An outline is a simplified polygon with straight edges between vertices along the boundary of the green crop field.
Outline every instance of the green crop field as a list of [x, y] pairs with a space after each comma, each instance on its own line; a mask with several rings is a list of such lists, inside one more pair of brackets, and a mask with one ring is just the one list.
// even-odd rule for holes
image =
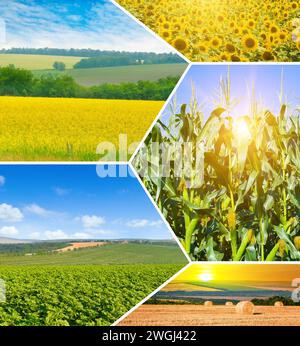
[[32, 70], [52, 69], [54, 61], [64, 62], [67, 69], [73, 68], [74, 64], [82, 59], [82, 57], [59, 56], [37, 55], [15, 54], [0, 54], [0, 66], [6, 66], [12, 64], [19, 68], [22, 68]]
[[182, 252], [177, 245], [164, 245], [138, 244], [130, 243], [128, 244], [110, 244], [94, 248], [82, 249], [60, 253], [55, 253], [34, 255], [30, 256], [26, 255], [15, 255], [11, 254], [7, 255], [3, 254], [0, 255], [0, 265], [56, 265], [82, 265], [80, 264], [90, 265], [125, 264], [132, 264], [136, 263], [147, 264], [186, 264], [186, 259]]
[[[111, 324], [176, 273], [186, 264], [186, 260], [177, 246], [173, 245], [143, 244], [131, 243], [127, 244], [110, 244], [94, 248], [75, 250], [62, 253], [47, 253], [29, 256], [17, 254], [0, 254], [0, 280], [4, 280], [6, 288], [6, 300], [0, 303], [0, 326], [6, 325], [29, 326], [107, 325]], [[0, 299], [1, 297], [1, 281], [0, 283]]]
[[138, 264], [140, 265], [108, 266], [30, 266], [26, 267], [16, 266], [0, 266], [0, 278], [6, 282], [6, 301], [0, 303], [0, 326], [75, 326], [110, 325], [173, 275], [180, 269], [181, 265], [168, 265]]
[[62, 72], [55, 70], [39, 70], [33, 71], [36, 76], [51, 74], [67, 74], [73, 77], [77, 83], [86, 86], [98, 85], [106, 83], [112, 83], [116, 84], [124, 82], [136, 82], [140, 80], [149, 80], [153, 81], [170, 76], [181, 76], [187, 66], [186, 64], [182, 63], [176, 64], [158, 64], [148, 65], [126, 66], [80, 69], [68, 69]]

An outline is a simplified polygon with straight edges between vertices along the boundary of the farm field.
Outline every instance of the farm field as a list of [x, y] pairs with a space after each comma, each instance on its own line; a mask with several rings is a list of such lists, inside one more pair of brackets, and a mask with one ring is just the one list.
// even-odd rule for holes
[[94, 266], [31, 266], [27, 267], [13, 266], [0, 266], [0, 278], [6, 282], [6, 301], [0, 303], [0, 326], [75, 326], [110, 325], [180, 269], [180, 265], [168, 265], [136, 264], [138, 265]]
[[130, 66], [104, 67], [100, 68], [72, 69], [68, 69], [62, 72], [53, 69], [51, 70], [45, 70], [47, 69], [33, 71], [33, 74], [38, 77], [42, 75], [58, 75], [67, 74], [74, 78], [77, 83], [81, 85], [88, 86], [99, 85], [107, 83], [119, 84], [120, 83], [137, 82], [140, 80], [146, 80], [155, 81], [161, 78], [172, 76], [179, 76], [183, 73], [187, 66], [187, 65], [183, 63], [177, 64], [161, 64]]
[[267, 306], [255, 306], [254, 315], [240, 315], [235, 312], [235, 307], [227, 306], [211, 306], [195, 305], [191, 304], [187, 305], [150, 305], [147, 304], [140, 307], [124, 319], [117, 325], [124, 326], [161, 326], [165, 325], [176, 326], [300, 326], [300, 306], [285, 306], [281, 307]]
[[[300, 202], [300, 114], [297, 100], [293, 105], [292, 97], [286, 95], [286, 88], [298, 98], [297, 81], [293, 79], [297, 69], [274, 65], [254, 67], [241, 65], [212, 67], [196, 65], [191, 67], [178, 89], [176, 95], [145, 141], [147, 151], [142, 148], [134, 159], [134, 164], [144, 183], [192, 260], [201, 261], [300, 261], [300, 225], [299, 220]], [[188, 143], [193, 150], [187, 156], [189, 161], [176, 150]], [[169, 149], [156, 154], [155, 148], [159, 145]], [[179, 164], [184, 166], [185, 175], [178, 174]], [[174, 162], [165, 175], [166, 167], [165, 162]], [[190, 90], [191, 81], [200, 89]], [[280, 95], [274, 108], [275, 94]], [[247, 93], [253, 81], [253, 91]], [[210, 97], [206, 96], [210, 87]], [[173, 107], [173, 102], [177, 102], [177, 107]], [[205, 90], [201, 89], [201, 85], [205, 85]], [[269, 95], [262, 89], [268, 89]], [[159, 177], [155, 174], [161, 172]]]
[[128, 134], [128, 143], [139, 142], [162, 107], [163, 102], [157, 101], [109, 100], [83, 99], [14, 97], [0, 97], [0, 161], [24, 161], [33, 160], [48, 161], [67, 160], [94, 161], [99, 159], [96, 153], [96, 146], [105, 140], [115, 144], [118, 149], [119, 134]]
[[118, 0], [118, 3], [130, 12], [192, 61], [231, 61], [235, 62], [244, 61], [300, 61], [300, 6], [298, 1], [288, 0], [232, 0], [228, 1], [218, 0], [214, 1], [204, 0], [197, 1], [149, 0]]
[[57, 61], [65, 63], [66, 68], [73, 68], [74, 64], [83, 59], [82, 57], [62, 56], [41, 55], [21, 54], [0, 54], [0, 66], [6, 66], [12, 64], [17, 67], [26, 69], [30, 70], [53, 69], [53, 62]]
[[130, 264], [139, 263], [144, 264], [148, 263], [155, 264], [180, 264], [184, 265], [187, 261], [181, 250], [175, 245], [133, 244], [106, 244], [108, 245], [98, 247], [65, 252], [61, 253], [47, 253], [28, 256], [24, 254], [19, 255], [9, 254], [0, 254], [0, 265], [11, 266], [33, 266], [42, 265], [49, 266], [53, 265], [57, 266], [62, 265], [105, 265], [122, 263], [123, 264]]
[[77, 250], [81, 249], [97, 247], [102, 246], [108, 244], [105, 242], [92, 241], [88, 242], [78, 242], [70, 243], [70, 244], [66, 246], [55, 250], [57, 252], [64, 252]]

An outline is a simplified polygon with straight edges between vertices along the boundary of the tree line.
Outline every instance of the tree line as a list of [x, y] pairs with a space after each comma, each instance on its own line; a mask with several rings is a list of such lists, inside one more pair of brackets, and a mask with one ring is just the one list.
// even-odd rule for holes
[[26, 253], [39, 253], [37, 254], [46, 253], [68, 246], [71, 243], [63, 242], [32, 242], [34, 243], [12, 244], [0, 244], [0, 254], [4, 254], [23, 255]]
[[164, 54], [142, 53], [132, 53], [128, 54], [116, 54], [106, 55], [89, 58], [82, 59], [78, 62], [74, 64], [73, 68], [75, 69], [104, 67], [125, 66], [136, 65], [159, 64], [164, 64], [181, 63], [182, 61], [179, 57], [173, 54]]
[[[0, 54], [16, 54], [39, 55], [64, 56], [72, 56], [86, 58], [92, 58], [90, 59], [82, 59], [76, 66], [76, 68], [101, 67], [104, 66], [116, 66], [117, 63], [124, 65], [131, 64], [155, 64], [180, 63], [184, 62], [177, 54], [171, 53], [136, 52], [116, 51], [110, 51], [87, 49], [73, 49], [45, 48], [12, 48], [8, 49], [0, 49]], [[110, 60], [113, 65], [108, 65]]]
[[178, 81], [179, 77], [169, 77], [160, 79], [157, 81], [139, 81], [136, 83], [130, 83], [112, 84], [106, 83], [101, 85], [88, 87], [79, 85], [72, 76], [64, 75], [43, 75], [39, 77], [35, 77], [31, 71], [23, 69], [17, 68], [13, 65], [0, 68], [0, 96], [25, 96], [48, 97], [90, 98], [105, 99], [119, 99], [166, 100], [169, 95]]

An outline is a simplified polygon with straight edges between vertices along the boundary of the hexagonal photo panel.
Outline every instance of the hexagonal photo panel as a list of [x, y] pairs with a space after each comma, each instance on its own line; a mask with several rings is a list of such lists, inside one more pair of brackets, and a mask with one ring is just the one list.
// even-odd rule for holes
[[237, 62], [260, 61], [300, 61], [300, 5], [298, 1], [290, 0], [200, 0], [196, 1], [184, 0], [117, 0], [117, 2], [142, 22], [193, 62], [210, 61], [214, 62], [227, 61]]
[[261, 326], [300, 326], [300, 281], [299, 276], [300, 264], [239, 264], [235, 263], [229, 264], [198, 263], [192, 264], [182, 270], [171, 280], [141, 305], [137, 306], [131, 313], [125, 315], [118, 321], [117, 325], [122, 326]]
[[146, 29], [108, 0], [93, 1], [89, 0], [54, 0], [48, 3], [44, 1], [17, 0], [12, 2], [4, 0], [0, 1], [0, 161], [127, 161], [138, 142], [142, 139], [187, 66], [186, 61], [179, 56], [175, 50], [154, 34]]
[[136, 177], [127, 165], [45, 165], [5, 165], [0, 165], [0, 192], [2, 196], [0, 206], [0, 326], [101, 326], [110, 325], [175, 274], [187, 264], [188, 260]]
[[201, 261], [300, 261], [300, 123], [298, 76], [300, 71], [298, 65], [196, 65], [189, 69], [134, 158], [133, 163], [145, 186], [192, 260]]

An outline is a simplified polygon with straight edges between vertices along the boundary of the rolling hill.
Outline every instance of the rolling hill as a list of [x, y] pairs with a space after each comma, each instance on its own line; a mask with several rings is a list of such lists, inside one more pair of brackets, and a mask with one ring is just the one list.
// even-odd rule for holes
[[110, 83], [117, 84], [125, 82], [136, 82], [140, 80], [148, 80], [155, 81], [161, 78], [170, 77], [168, 76], [174, 77], [182, 75], [187, 66], [185, 63], [173, 64], [162, 64], [126, 66], [92, 68], [80, 69], [67, 69], [62, 72], [52, 69], [48, 69], [34, 70], [33, 72], [35, 76], [39, 77], [42, 75], [53, 75], [66, 74], [72, 76], [78, 84], [86, 86], [101, 85], [101, 84]]
[[32, 241], [27, 240], [23, 240], [11, 238], [4, 237], [0, 237], [0, 244], [22, 244], [29, 243]]
[[118, 244], [109, 244], [104, 246], [77, 250], [60, 253], [54, 252], [37, 255], [29, 255], [24, 254], [20, 255], [9, 254], [0, 254], [0, 265], [68, 265], [97, 265], [120, 264], [186, 264], [186, 259], [182, 252], [177, 245], [166, 245], [127, 243], [120, 243]]
[[74, 64], [84, 58], [81, 57], [59, 56], [38, 55], [16, 54], [0, 54], [0, 66], [6, 66], [12, 64], [19, 68], [31, 70], [53, 69], [53, 62], [57, 61], [65, 63], [67, 69], [73, 68]]

